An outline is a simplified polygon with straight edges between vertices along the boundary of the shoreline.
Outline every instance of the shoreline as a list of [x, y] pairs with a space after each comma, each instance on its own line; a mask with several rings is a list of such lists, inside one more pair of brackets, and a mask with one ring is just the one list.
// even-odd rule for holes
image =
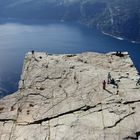
[[132, 40], [127, 39], [113, 35], [112, 35], [101, 30], [101, 32], [105, 35], [109, 36], [118, 40], [124, 41], [128, 41], [134, 44], [140, 44], [140, 42]]
[[[102, 34], [103, 33], [105, 35], [112, 37], [119, 40], [124, 41], [125, 40], [130, 42], [134, 44], [140, 44], [140, 41], [136, 41], [129, 39], [117, 36], [107, 33], [104, 31], [99, 29], [100, 30]], [[11, 21], [12, 20], [21, 22], [23, 20], [24, 22], [24, 19], [9, 18], [0, 18], [0, 22], [4, 20], [4, 22], [7, 21]], [[84, 23], [80, 21], [76, 21], [75, 23], [79, 23], [85, 25], [89, 28], [90, 26], [86, 23]], [[57, 20], [61, 23], [67, 22], [67, 21], [63, 19], [59, 19], [61, 20]], [[56, 20], [46, 20], [46, 19], [44, 20], [50, 22], [53, 21], [58, 21]], [[33, 19], [30, 20], [28, 19], [25, 20], [29, 21], [33, 20], [37, 21], [39, 20]], [[98, 28], [96, 28], [97, 30], [98, 30]]]
[[103, 31], [101, 31], [102, 33], [106, 35], [114, 38], [119, 40], [123, 40], [121, 41], [126, 40], [124, 38], [112, 35]]

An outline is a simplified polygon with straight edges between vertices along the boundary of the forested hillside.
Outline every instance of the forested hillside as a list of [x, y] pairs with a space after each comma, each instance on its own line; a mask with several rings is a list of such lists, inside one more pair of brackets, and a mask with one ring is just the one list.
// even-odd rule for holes
[[75, 21], [79, 21], [88, 25], [92, 27], [96, 27], [101, 30], [107, 33], [117, 36], [123, 37], [132, 40], [140, 41], [140, 1], [138, 0], [11, 0], [3, 1], [5, 0], [0, 0], [0, 17], [5, 18], [10, 18], [31, 19], [39, 19], [58, 20]]

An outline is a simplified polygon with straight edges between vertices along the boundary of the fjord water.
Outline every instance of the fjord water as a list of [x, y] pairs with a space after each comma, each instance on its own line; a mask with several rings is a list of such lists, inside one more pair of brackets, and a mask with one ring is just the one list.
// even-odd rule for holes
[[99, 31], [95, 29], [92, 29], [80, 24], [74, 23], [49, 22], [43, 21], [34, 22], [30, 21], [26, 21], [18, 22], [9, 21], [7, 22], [2, 22], [0, 25], [0, 97], [14, 92], [17, 90], [18, 83], [22, 69], [23, 60], [26, 52], [33, 50], [38, 51], [44, 51], [50, 53], [64, 54], [65, 53], [79, 53], [87, 51], [92, 51], [96, 52], [105, 53], [113, 51], [128, 51], [130, 55], [133, 60], [135, 65], [140, 73], [140, 44], [134, 44], [128, 41], [118, 40], [109, 36], [104, 35]]

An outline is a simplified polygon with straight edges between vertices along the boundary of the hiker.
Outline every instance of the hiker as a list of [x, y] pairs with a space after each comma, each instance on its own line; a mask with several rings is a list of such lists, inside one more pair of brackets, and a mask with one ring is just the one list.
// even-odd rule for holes
[[35, 58], [35, 51], [33, 50], [31, 51], [32, 55], [32, 59], [33, 57], [35, 61], [39, 61]]
[[106, 81], [104, 80], [102, 84], [103, 84], [103, 88], [105, 91], [106, 87]]
[[111, 84], [115, 85], [115, 79], [113, 78], [111, 78], [110, 83]]
[[109, 71], [108, 76], [108, 84], [110, 84], [111, 80], [111, 75]]
[[119, 90], [118, 89], [116, 95], [120, 94], [119, 93]]
[[118, 84], [115, 80], [116, 79], [112, 78], [110, 84], [112, 84], [116, 86], [118, 90], [119, 87]]
[[122, 52], [119, 52], [119, 56], [122, 56]]
[[119, 52], [119, 56], [122, 57], [125, 55], [121, 52]]
[[140, 85], [140, 78], [139, 78], [136, 83], [136, 87], [138, 85]]
[[34, 54], [34, 50], [33, 49], [31, 53], [32, 53], [33, 56]]
[[115, 84], [118, 90], [118, 87], [119, 89], [118, 83], [115, 82]]

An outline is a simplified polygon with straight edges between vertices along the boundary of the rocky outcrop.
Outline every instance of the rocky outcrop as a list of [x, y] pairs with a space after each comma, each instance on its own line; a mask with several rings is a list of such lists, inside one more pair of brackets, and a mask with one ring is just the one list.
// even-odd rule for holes
[[[119, 57], [112, 53], [108, 54], [89, 53], [85, 53], [74, 55], [50, 55], [46, 53], [33, 53], [35, 54], [28, 53], [25, 58], [24, 62], [23, 71], [19, 85], [19, 91], [0, 100], [0, 140], [113, 140], [138, 139], [140, 132], [140, 91], [139, 86], [136, 86], [136, 81], [138, 77], [137, 71], [134, 66], [127, 52]], [[106, 84], [106, 90], [103, 90], [102, 85], [102, 81], [107, 79], [108, 72], [111, 72], [111, 76], [118, 82], [118, 88], [112, 84]]]

